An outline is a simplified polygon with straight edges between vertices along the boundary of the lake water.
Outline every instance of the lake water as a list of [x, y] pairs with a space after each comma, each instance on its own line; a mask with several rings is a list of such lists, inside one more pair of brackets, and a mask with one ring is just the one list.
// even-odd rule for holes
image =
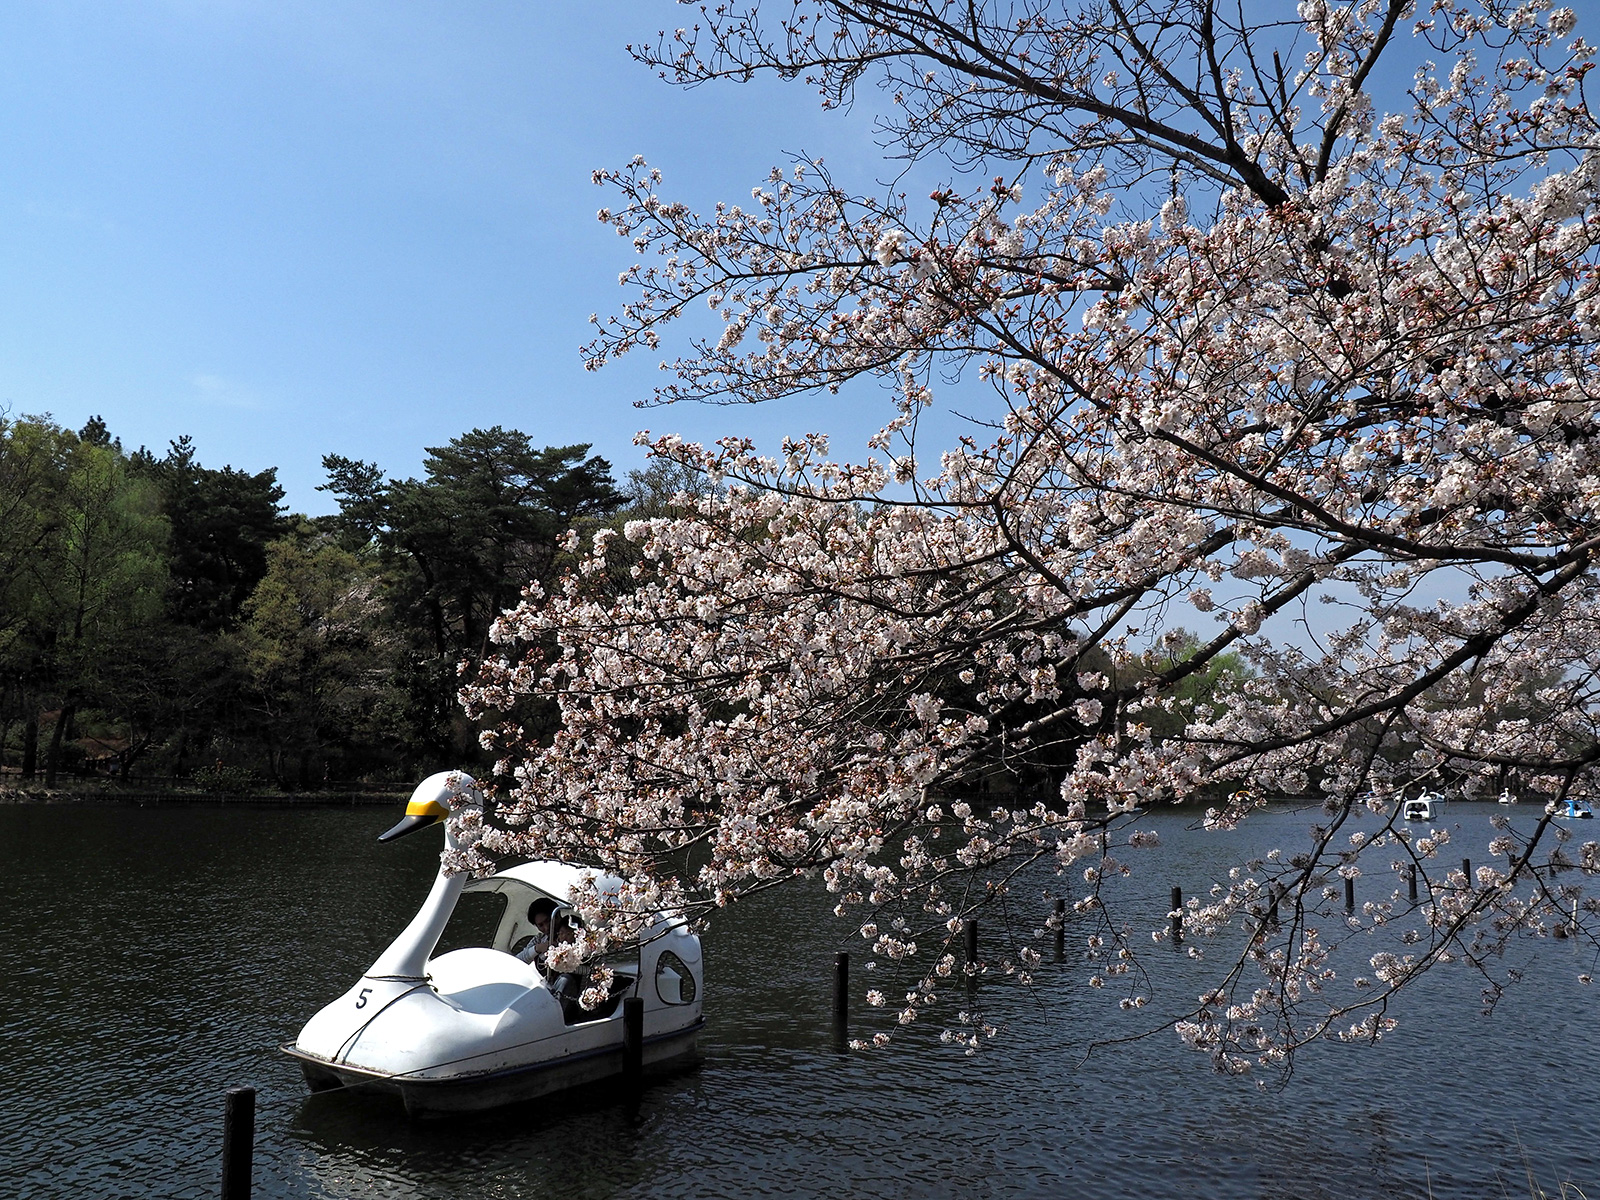
[[[1379, 1047], [1316, 1046], [1281, 1090], [1221, 1077], [1168, 1034], [1083, 1054], [1091, 1040], [1133, 1032], [1149, 1013], [1122, 1015], [1075, 961], [1041, 970], [1038, 999], [985, 983], [979, 999], [1005, 1029], [976, 1059], [939, 1044], [934, 1021], [883, 1051], [839, 1053], [829, 1021], [831, 964], [836, 949], [861, 950], [818, 887], [782, 889], [724, 913], [707, 933], [706, 1031], [697, 1068], [651, 1084], [633, 1105], [577, 1096], [447, 1123], [413, 1123], [384, 1101], [306, 1094], [297, 1066], [276, 1051], [314, 1011], [350, 984], [413, 913], [436, 866], [436, 834], [376, 844], [392, 813], [382, 810], [12, 806], [0, 808], [0, 972], [10, 991], [0, 1022], [0, 1197], [213, 1197], [219, 1192], [222, 1092], [241, 1083], [258, 1088], [255, 1196], [356, 1198], [869, 1197], [1297, 1198], [1529, 1196], [1528, 1171], [1548, 1193], [1567, 1180], [1600, 1197], [1600, 990], [1575, 981], [1595, 964], [1576, 957], [1571, 942], [1532, 943], [1513, 952], [1528, 978], [1488, 1017], [1478, 1011], [1479, 980], [1457, 965], [1440, 969], [1401, 1005], [1402, 1026]], [[1137, 860], [1133, 904], [1157, 924], [1171, 883], [1199, 892], [1246, 843], [1273, 844], [1303, 817], [1269, 811], [1251, 831], [1220, 837], [1189, 830], [1182, 814], [1159, 819], [1164, 843]], [[1493, 805], [1452, 805], [1456, 855], [1483, 859]], [[1172, 996], [1191, 993], [1200, 969], [1168, 952], [1152, 984]], [[1038, 921], [1048, 909], [1039, 888], [1015, 900]]]

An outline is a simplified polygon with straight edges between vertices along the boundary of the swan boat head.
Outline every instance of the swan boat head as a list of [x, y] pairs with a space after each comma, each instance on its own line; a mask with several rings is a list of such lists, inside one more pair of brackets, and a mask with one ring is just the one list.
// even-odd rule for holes
[[[387, 842], [447, 820], [454, 808], [471, 806], [482, 809], [482, 797], [472, 776], [459, 771], [443, 771], [430, 776], [417, 785], [408, 801], [405, 815], [399, 822], [379, 836], [379, 842]], [[447, 827], [447, 844], [454, 840]]]
[[[573, 898], [588, 888], [615, 897], [624, 887], [620, 878], [569, 863], [538, 860], [510, 867], [482, 880], [440, 869], [418, 913], [349, 990], [312, 1017], [286, 1051], [300, 1060], [312, 1091], [344, 1087], [400, 1093], [409, 1110], [426, 1111], [480, 1108], [540, 1094], [621, 1070], [621, 1000], [632, 995], [644, 1000], [644, 1044], [658, 1043], [658, 1059], [691, 1049], [701, 1018], [702, 960], [699, 940], [676, 912], [650, 915], [637, 946], [604, 961], [613, 981], [602, 1003], [586, 1010], [575, 999], [581, 985], [515, 953], [534, 934], [534, 911], [552, 904], [570, 915]], [[404, 817], [379, 837], [386, 842], [444, 822], [446, 848], [459, 848], [448, 817], [484, 804], [476, 780], [462, 771], [445, 771], [424, 779], [411, 794]], [[474, 924], [493, 928], [470, 944], [433, 956], [463, 894], [474, 900]]]

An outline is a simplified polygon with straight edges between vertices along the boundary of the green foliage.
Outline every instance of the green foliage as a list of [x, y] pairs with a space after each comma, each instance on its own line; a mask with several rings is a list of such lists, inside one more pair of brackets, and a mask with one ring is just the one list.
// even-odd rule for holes
[[329, 772], [332, 760], [366, 756], [392, 739], [383, 725], [400, 711], [390, 683], [397, 642], [383, 605], [376, 566], [302, 523], [292, 535], [268, 546], [266, 574], [246, 604], [237, 642], [249, 684], [249, 707], [264, 738], [273, 775], [282, 784], [309, 785]]
[[70, 447], [70, 436], [44, 419], [12, 420], [0, 413], [0, 656], [16, 646], [18, 637], [34, 613], [38, 602], [39, 576], [54, 544], [58, 522], [57, 505]]
[[[1170, 691], [1170, 700], [1162, 706], [1149, 709], [1141, 717], [1158, 740], [1181, 734], [1193, 720], [1209, 720], [1214, 706], [1225, 705], [1227, 697], [1257, 674], [1238, 651], [1224, 651], [1210, 657], [1203, 668], [1182, 675]], [[1160, 649], [1153, 650], [1144, 656], [1144, 669], [1151, 674], [1178, 673], [1205, 648], [1205, 643], [1192, 631], [1179, 627], [1168, 632]]]
[[0, 762], [28, 771], [111, 770], [125, 778], [148, 772], [185, 777], [215, 793], [249, 791], [266, 781], [292, 788], [373, 776], [389, 777], [471, 760], [477, 740], [455, 701], [459, 664], [482, 656], [493, 621], [531, 579], [547, 583], [563, 567], [562, 535], [575, 524], [595, 524], [630, 499], [640, 515], [677, 489], [671, 481], [641, 481], [627, 497], [613, 486], [608, 464], [581, 445], [536, 449], [524, 433], [498, 428], [472, 431], [428, 451], [422, 479], [389, 479], [374, 465], [331, 454], [325, 461], [341, 513], [314, 521], [284, 514], [276, 472], [204, 467], [190, 438], [178, 437], [161, 458], [142, 448], [130, 455], [98, 416], [75, 433], [46, 418], [0, 414]]
[[232, 646], [219, 636], [163, 618], [144, 627], [137, 638], [126, 640], [101, 659], [82, 722], [122, 746], [115, 769], [124, 777], [147, 760], [160, 775], [182, 774], [192, 753], [209, 748], [216, 739], [240, 727], [242, 684]]
[[165, 548], [169, 531], [155, 489], [129, 472], [127, 461], [112, 447], [79, 441], [71, 450], [55, 505], [53, 538], [49, 547], [51, 570], [37, 573], [57, 635], [92, 651], [159, 616], [166, 576]]
[[159, 460], [142, 448], [131, 459], [133, 469], [158, 487], [162, 507], [171, 525], [169, 608], [175, 620], [207, 630], [231, 628], [237, 621], [244, 602], [267, 572], [267, 546], [285, 532], [286, 522], [281, 509], [283, 490], [276, 480], [276, 467], [252, 474], [230, 467], [214, 469], [199, 465], [192, 439], [185, 435], [170, 443], [168, 454]]
[[479, 662], [487, 649], [490, 626], [501, 611], [517, 603], [529, 581], [548, 582], [557, 568], [561, 536], [576, 522], [613, 512], [626, 498], [613, 487], [609, 464], [583, 444], [535, 450], [526, 434], [498, 427], [474, 430], [426, 452], [424, 479], [387, 480], [377, 466], [336, 455], [324, 457], [330, 490], [342, 509], [337, 524], [348, 546], [372, 548], [383, 563], [386, 599], [409, 646], [394, 680], [406, 693], [405, 716], [410, 736], [443, 764], [477, 757], [476, 736], [464, 723], [455, 700], [460, 664]]
[[[56, 710], [45, 755], [46, 782], [52, 784], [71, 742], [79, 709], [93, 699], [103, 665], [159, 618], [166, 571], [167, 528], [153, 488], [133, 475], [119, 447], [91, 423], [87, 439], [63, 430], [46, 418], [26, 418], [0, 431], [0, 473], [12, 482], [12, 537], [6, 558], [5, 668], [11, 695], [27, 728], [37, 732], [40, 710], [52, 703]], [[26, 771], [35, 767], [36, 734], [29, 733]]]
[[220, 759], [194, 770], [193, 781], [202, 791], [220, 795], [243, 795], [255, 790], [259, 782], [254, 772], [245, 766], [229, 765]]

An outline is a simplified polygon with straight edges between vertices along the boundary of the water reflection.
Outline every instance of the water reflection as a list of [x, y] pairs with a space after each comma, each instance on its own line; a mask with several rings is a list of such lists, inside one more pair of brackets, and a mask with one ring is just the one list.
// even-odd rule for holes
[[[1153, 1010], [1125, 1015], [1087, 988], [1071, 942], [1065, 964], [1041, 969], [1037, 996], [985, 983], [972, 1001], [1005, 1030], [992, 1049], [972, 1060], [937, 1044], [938, 1022], [918, 1022], [889, 1052], [839, 1054], [831, 1021], [832, 952], [853, 946], [817, 891], [772, 892], [720, 917], [707, 936], [708, 1024], [699, 1068], [655, 1082], [630, 1106], [605, 1087], [454, 1122], [411, 1122], [383, 1099], [306, 1095], [296, 1067], [274, 1048], [360, 971], [413, 913], [435, 868], [437, 847], [419, 838], [376, 846], [388, 812], [20, 807], [0, 810], [0, 970], [14, 989], [0, 1026], [8, 1086], [0, 1091], [0, 1190], [30, 1197], [215, 1196], [223, 1089], [247, 1081], [260, 1089], [256, 1180], [259, 1197], [374, 1197], [865, 1196], [1326, 1197], [1526, 1195], [1525, 1163], [1550, 1187], [1568, 1177], [1600, 1192], [1600, 1088], [1595, 993], [1574, 982], [1581, 967], [1568, 943], [1518, 944], [1511, 956], [1529, 975], [1491, 1018], [1478, 1015], [1479, 980], [1465, 970], [1441, 971], [1405, 1002], [1401, 1030], [1377, 1050], [1316, 1045], [1282, 1092], [1215, 1077], [1201, 1057], [1177, 1054], [1169, 1034], [1088, 1052], [1092, 1042], [1143, 1028]], [[1161, 924], [1173, 883], [1195, 894], [1219, 879], [1252, 837], [1265, 846], [1299, 818], [1269, 812], [1253, 831], [1218, 837], [1187, 832], [1181, 817], [1162, 820], [1163, 845], [1143, 857], [1123, 899], [1146, 925]], [[1153, 957], [1152, 1003], [1180, 1010], [1208, 968], [1170, 951]], [[1484, 841], [1495, 806], [1456, 805], [1447, 818]], [[856, 952], [855, 1032], [875, 1028], [858, 1006], [867, 980]], [[1029, 898], [1040, 924], [1049, 910], [1044, 877]]]
[[[324, 1196], [414, 1195], [439, 1196], [496, 1195], [497, 1181], [516, 1185], [505, 1194], [558, 1194], [602, 1197], [623, 1194], [648, 1180], [651, 1167], [645, 1147], [661, 1127], [663, 1116], [676, 1110], [697, 1086], [698, 1067], [693, 1065], [651, 1077], [645, 1090], [630, 1097], [603, 1083], [484, 1114], [408, 1123], [399, 1104], [374, 1097], [353, 1098], [331, 1094], [307, 1097], [296, 1109], [288, 1129], [289, 1137], [307, 1150], [312, 1174], [321, 1184], [309, 1193]], [[595, 1146], [607, 1147], [605, 1154], [595, 1155]]]

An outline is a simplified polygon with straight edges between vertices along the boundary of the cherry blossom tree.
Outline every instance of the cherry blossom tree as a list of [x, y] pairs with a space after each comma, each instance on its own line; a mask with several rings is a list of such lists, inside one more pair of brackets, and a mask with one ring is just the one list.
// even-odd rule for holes
[[[1208, 827], [1231, 828], [1277, 797], [1315, 797], [1304, 840], [1243, 864], [1185, 908], [1186, 950], [1214, 964], [1213, 983], [1170, 1025], [1227, 1072], [1281, 1066], [1311, 1038], [1378, 1039], [1393, 995], [1442, 961], [1466, 961], [1498, 995], [1497, 951], [1519, 936], [1595, 937], [1600, 843], [1572, 841], [1556, 807], [1597, 790], [1600, 500], [1599, 132], [1584, 91], [1594, 57], [1570, 10], [1539, 3], [1303, 0], [1291, 22], [1201, 0], [719, 4], [634, 54], [685, 86], [771, 73], [809, 83], [827, 107], [872, 109], [906, 179], [939, 176], [929, 196], [850, 190], [819, 161], [788, 163], [741, 203], [703, 214], [659, 195], [661, 176], [642, 160], [595, 176], [617, 196], [600, 214], [640, 255], [622, 279], [631, 296], [586, 350], [592, 367], [687, 329], [660, 401], [754, 402], [889, 381], [895, 401], [861, 462], [835, 459], [819, 433], [766, 457], [737, 436], [708, 447], [641, 435], [654, 456], [709, 481], [666, 513], [570, 545], [581, 566], [501, 618], [495, 657], [462, 693], [498, 758], [495, 810], [457, 867], [484, 869], [503, 852], [593, 861], [634, 880], [620, 907], [585, 899], [590, 953], [630, 935], [629, 909], [677, 904], [694, 916], [775, 885], [818, 879], [895, 978], [899, 1025], [926, 1014], [969, 1050], [982, 1041], [983, 1016], [950, 1012], [963, 917], [1005, 917], [1008, 945], [985, 968], [1029, 984], [1050, 926], [1015, 907], [1023, 888], [1054, 887], [1093, 977], [1128, 1008], [1144, 1005], [1140, 958], [1167, 935], [1118, 917], [1116, 893], [1164, 805], [1196, 803]], [[1448, 830], [1407, 825], [1399, 800], [1421, 785], [1487, 798], [1508, 785], [1545, 807], [1496, 835], [1470, 876], [1451, 866]], [[941, 402], [977, 414], [958, 443], [920, 454], [919, 423]], [[538, 744], [502, 714], [530, 695], [559, 704], [560, 730]], [[1360, 874], [1371, 899], [1347, 916], [1338, 888]]]

